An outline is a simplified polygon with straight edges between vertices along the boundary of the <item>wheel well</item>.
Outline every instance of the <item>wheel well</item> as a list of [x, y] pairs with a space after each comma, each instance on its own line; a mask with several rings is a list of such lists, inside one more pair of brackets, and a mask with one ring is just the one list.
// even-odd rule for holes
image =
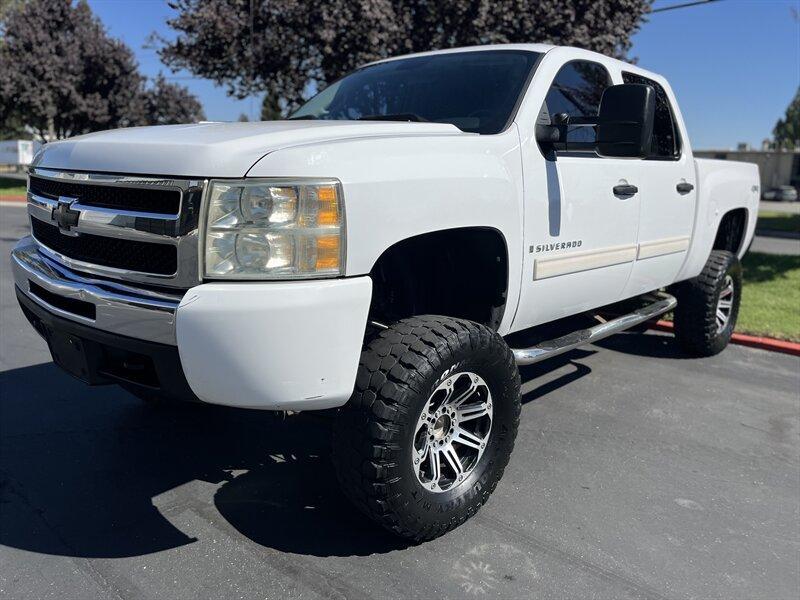
[[502, 318], [506, 301], [508, 277], [508, 257], [504, 237], [497, 230], [485, 228], [460, 228], [424, 234], [403, 240], [384, 251], [370, 272], [373, 282], [373, 293], [369, 319], [385, 323], [414, 315], [435, 314], [469, 319], [497, 329]]
[[735, 254], [739, 252], [745, 234], [747, 219], [747, 210], [743, 208], [737, 208], [725, 214], [720, 222], [719, 226], [713, 247], [714, 250], [726, 250]]

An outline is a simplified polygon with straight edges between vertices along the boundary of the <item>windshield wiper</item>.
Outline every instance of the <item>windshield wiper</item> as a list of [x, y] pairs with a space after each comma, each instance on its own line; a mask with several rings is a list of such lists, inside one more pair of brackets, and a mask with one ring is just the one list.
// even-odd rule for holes
[[310, 114], [306, 114], [308, 115], [304, 115], [296, 117], [290, 117], [286, 120], [315, 120], [319, 117], [315, 117], [317, 116]]
[[426, 119], [413, 113], [397, 113], [395, 114], [369, 115], [361, 117], [357, 120], [391, 121], [420, 122], [430, 122]]

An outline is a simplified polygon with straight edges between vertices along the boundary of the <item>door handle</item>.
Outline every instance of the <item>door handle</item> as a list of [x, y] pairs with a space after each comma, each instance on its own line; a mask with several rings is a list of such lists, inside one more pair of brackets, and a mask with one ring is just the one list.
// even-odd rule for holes
[[694, 188], [693, 184], [686, 182], [681, 182], [676, 185], [676, 189], [678, 193], [683, 194], [687, 194], [691, 192]]
[[613, 187], [613, 191], [614, 195], [619, 196], [632, 196], [639, 192], [636, 186], [629, 184], [621, 184]]

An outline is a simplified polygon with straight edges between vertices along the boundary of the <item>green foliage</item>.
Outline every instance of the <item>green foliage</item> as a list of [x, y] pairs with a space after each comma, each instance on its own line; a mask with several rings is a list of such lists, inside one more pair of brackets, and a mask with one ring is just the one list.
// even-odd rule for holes
[[763, 211], [759, 213], [757, 224], [757, 229], [769, 230], [800, 233], [800, 214], [792, 214], [780, 212], [768, 211]]
[[228, 86], [230, 93], [240, 97], [265, 91], [273, 103], [286, 111], [297, 105], [311, 90], [318, 89], [365, 62], [393, 55], [478, 44], [536, 42], [574, 45], [622, 58], [630, 47], [630, 36], [636, 32], [652, 0], [439, 0], [330, 0], [323, 2], [299, 2], [292, 0], [173, 0], [169, 3], [178, 13], [167, 22], [178, 33], [174, 39], [160, 38], [162, 60], [172, 68], [185, 68], [200, 76]]
[[24, 0], [0, 0], [0, 19], [5, 12], [20, 5]]
[[142, 93], [143, 111], [138, 124], [155, 125], [176, 124], [204, 120], [205, 116], [200, 102], [185, 87], [167, 82], [163, 75], [159, 74], [150, 85], [145, 88]]
[[0, 51], [0, 130], [11, 132], [24, 128], [45, 138], [61, 138], [93, 131], [133, 125], [194, 120], [201, 112], [199, 103], [183, 88], [169, 84], [160, 77], [148, 87], [140, 74], [132, 52], [124, 43], [109, 36], [85, 0], [28, 0], [12, 3], [2, 15], [2, 41]]
[[[748, 252], [742, 261], [743, 271], [743, 283], [742, 300], [736, 328], [736, 332], [758, 336], [764, 336], [793, 341], [800, 342], [800, 256], [780, 255], [752, 252]], [[672, 316], [666, 316], [666, 320], [672, 320]]]
[[263, 98], [260, 119], [264, 121], [280, 120], [283, 116], [281, 108], [276, 96], [272, 95], [268, 95]]
[[23, 180], [15, 179], [4, 177], [0, 177], [0, 199], [13, 196], [25, 196], [26, 192], [26, 182]]
[[[9, 115], [8, 117], [0, 118], [0, 140], [19, 139], [28, 139], [31, 137], [29, 132], [25, 128], [24, 124], [18, 115]], [[3, 107], [0, 104], [0, 109]]]
[[800, 87], [788, 107], [784, 118], [778, 120], [773, 130], [774, 142], [777, 148], [784, 148], [791, 149], [800, 148]]
[[765, 335], [800, 342], [800, 256], [773, 255], [751, 252], [746, 255], [743, 261], [744, 283], [741, 307], [736, 331], [756, 335]]

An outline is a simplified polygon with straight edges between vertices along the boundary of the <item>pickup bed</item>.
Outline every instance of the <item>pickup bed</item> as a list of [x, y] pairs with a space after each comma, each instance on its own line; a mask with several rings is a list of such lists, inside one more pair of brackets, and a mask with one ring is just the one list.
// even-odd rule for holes
[[[11, 254], [17, 293], [22, 310], [49, 345], [55, 362], [90, 385], [117, 383], [146, 400], [184, 399], [254, 409], [297, 411], [332, 409], [334, 462], [344, 491], [365, 514], [399, 535], [418, 541], [436, 537], [465, 521], [488, 499], [510, 458], [520, 414], [520, 365], [537, 362], [673, 311], [678, 344], [693, 356], [723, 351], [734, 329], [741, 295], [741, 258], [753, 237], [759, 193], [756, 165], [694, 158], [680, 110], [667, 80], [638, 67], [580, 49], [530, 44], [465, 48], [393, 58], [364, 66], [320, 92], [285, 121], [253, 123], [210, 123], [125, 129], [87, 135], [44, 145], [29, 171], [28, 200], [31, 232]], [[512, 348], [523, 336], [535, 341]]]

